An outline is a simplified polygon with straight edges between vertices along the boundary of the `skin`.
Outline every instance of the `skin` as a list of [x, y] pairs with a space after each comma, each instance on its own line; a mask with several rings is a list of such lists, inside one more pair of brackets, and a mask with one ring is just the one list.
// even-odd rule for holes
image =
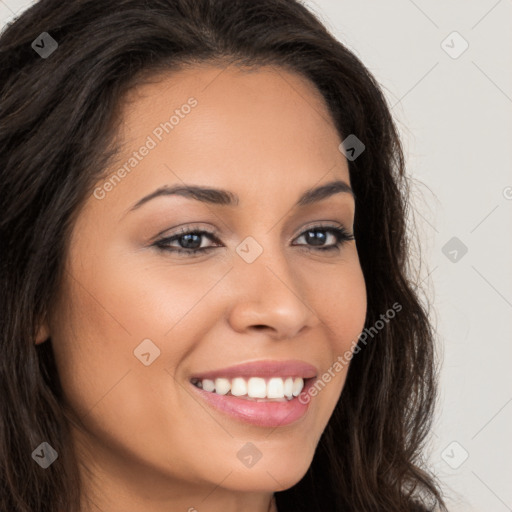
[[[339, 251], [321, 252], [303, 234], [317, 223], [342, 225], [352, 234], [355, 208], [353, 196], [343, 192], [304, 207], [292, 207], [304, 191], [339, 178], [350, 185], [347, 161], [338, 148], [341, 141], [320, 94], [308, 80], [279, 68], [265, 67], [250, 70], [203, 65], [164, 75], [130, 91], [122, 108], [124, 148], [110, 171], [114, 172], [143, 144], [154, 129], [192, 96], [199, 102], [102, 200], [91, 195], [78, 214], [67, 256], [65, 279], [47, 320], [41, 326], [36, 343], [51, 339], [67, 403], [83, 427], [71, 429], [84, 481], [84, 511], [108, 510], [112, 512], [225, 511], [268, 512], [273, 493], [294, 486], [305, 474], [345, 383], [346, 366], [311, 400], [307, 414], [294, 424], [273, 428], [259, 427], [229, 417], [191, 396], [189, 379], [193, 374], [250, 361], [299, 359], [315, 365], [322, 374], [351, 346], [363, 328], [366, 311], [366, 292], [355, 240], [342, 242]], [[240, 197], [239, 206], [211, 205], [180, 196], [158, 197], [127, 213], [136, 202], [160, 187], [184, 183], [228, 189]], [[208, 253], [190, 256], [161, 251], [152, 242], [175, 234], [179, 225], [216, 232], [220, 243], [203, 236], [201, 246], [218, 246]], [[135, 348], [147, 337], [160, 349], [160, 356], [146, 367], [134, 355]], [[252, 236], [264, 250], [250, 265], [235, 250], [246, 236]], [[247, 442], [253, 443], [263, 456], [251, 469], [243, 466], [236, 454]], [[334, 245], [336, 238], [327, 233], [324, 245]], [[183, 239], [170, 243], [174, 247], [187, 247]]]

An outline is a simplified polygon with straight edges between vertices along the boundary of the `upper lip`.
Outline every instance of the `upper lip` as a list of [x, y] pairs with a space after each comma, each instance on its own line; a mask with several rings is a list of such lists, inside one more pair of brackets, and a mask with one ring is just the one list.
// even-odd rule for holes
[[192, 378], [201, 380], [204, 379], [209, 379], [213, 380], [224, 377], [228, 378], [243, 377], [300, 377], [304, 379], [316, 377], [318, 372], [316, 367], [308, 363], [297, 360], [285, 360], [281, 361], [269, 360], [254, 361], [214, 370], [194, 374]]

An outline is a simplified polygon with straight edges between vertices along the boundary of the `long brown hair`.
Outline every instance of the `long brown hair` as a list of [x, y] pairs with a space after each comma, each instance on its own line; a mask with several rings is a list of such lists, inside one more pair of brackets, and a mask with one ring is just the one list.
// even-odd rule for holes
[[[120, 102], [129, 89], [152, 74], [177, 68], [182, 64], [206, 62], [252, 66], [267, 64], [288, 69], [310, 79], [323, 95], [342, 140], [352, 133], [365, 144], [365, 152], [349, 162], [350, 180], [357, 199], [354, 232], [367, 289], [368, 306], [365, 326], [369, 334], [392, 304], [399, 303], [401, 311], [369, 340], [359, 340], [357, 353], [352, 360], [343, 391], [306, 474], [293, 488], [275, 493], [279, 511], [390, 511], [429, 510], [427, 502], [446, 510], [439, 485], [421, 457], [431, 425], [436, 395], [437, 365], [433, 331], [428, 319], [428, 303], [419, 295], [421, 289], [409, 272], [411, 230], [406, 223], [410, 197], [402, 147], [394, 122], [377, 81], [354, 54], [330, 34], [318, 19], [296, 0], [40, 0], [6, 28], [0, 38], [0, 196], [1, 292], [0, 305], [0, 510], [12, 512], [78, 512], [80, 491], [78, 463], [71, 449], [68, 419], [50, 342], [34, 345], [38, 322], [46, 316], [63, 278], [63, 265], [76, 215], [115, 152], [116, 121]], [[58, 462], [43, 470], [30, 455], [41, 442], [48, 442], [59, 454]], [[46, 52], [52, 50], [45, 32], [59, 45], [44, 58], [32, 43], [45, 36]]]

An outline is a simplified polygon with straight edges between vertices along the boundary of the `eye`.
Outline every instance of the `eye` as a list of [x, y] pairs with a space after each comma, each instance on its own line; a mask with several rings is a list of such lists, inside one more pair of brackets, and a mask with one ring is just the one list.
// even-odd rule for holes
[[[175, 235], [158, 240], [154, 245], [160, 249], [170, 252], [181, 254], [194, 254], [208, 251], [215, 248], [215, 246], [201, 247], [201, 237], [207, 237], [211, 240], [218, 241], [214, 233], [203, 230], [187, 230], [187, 228], [183, 228]], [[181, 242], [182, 247], [169, 246], [169, 244], [176, 241]]]
[[[305, 240], [313, 244], [313, 247], [308, 247], [305, 249], [309, 249], [321, 251], [326, 251], [339, 250], [342, 245], [346, 242], [355, 239], [353, 235], [347, 231], [344, 227], [330, 226], [315, 226], [308, 229], [297, 238], [305, 237]], [[336, 240], [332, 245], [322, 245], [329, 237], [324, 234], [327, 233]]]
[[[221, 246], [202, 246], [202, 242], [205, 237], [217, 243], [222, 244], [214, 233], [205, 230], [191, 229], [184, 228], [172, 236], [158, 240], [153, 245], [164, 251], [184, 255], [193, 255], [199, 253], [204, 253]], [[330, 251], [339, 250], [342, 245], [346, 242], [355, 239], [353, 234], [349, 233], [343, 226], [322, 226], [318, 225], [307, 229], [296, 240], [304, 237], [307, 243], [311, 243], [312, 245], [304, 248], [307, 250], [320, 251]], [[324, 245], [330, 235], [335, 241], [329, 245]], [[172, 246], [171, 243], [178, 242], [179, 246]]]

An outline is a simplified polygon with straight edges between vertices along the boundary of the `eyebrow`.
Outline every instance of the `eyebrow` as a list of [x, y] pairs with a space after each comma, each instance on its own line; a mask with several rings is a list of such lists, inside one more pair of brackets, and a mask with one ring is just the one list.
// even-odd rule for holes
[[[233, 207], [239, 204], [239, 197], [235, 194], [227, 190], [191, 185], [176, 185], [171, 187], [165, 186], [158, 189], [138, 201], [129, 211], [133, 211], [154, 198], [162, 196], [169, 196], [176, 195], [215, 205], [229, 206]], [[328, 198], [339, 193], [349, 193], [355, 200], [355, 195], [352, 189], [346, 182], [340, 180], [336, 180], [321, 186], [305, 191], [297, 201], [295, 207], [305, 206]]]

